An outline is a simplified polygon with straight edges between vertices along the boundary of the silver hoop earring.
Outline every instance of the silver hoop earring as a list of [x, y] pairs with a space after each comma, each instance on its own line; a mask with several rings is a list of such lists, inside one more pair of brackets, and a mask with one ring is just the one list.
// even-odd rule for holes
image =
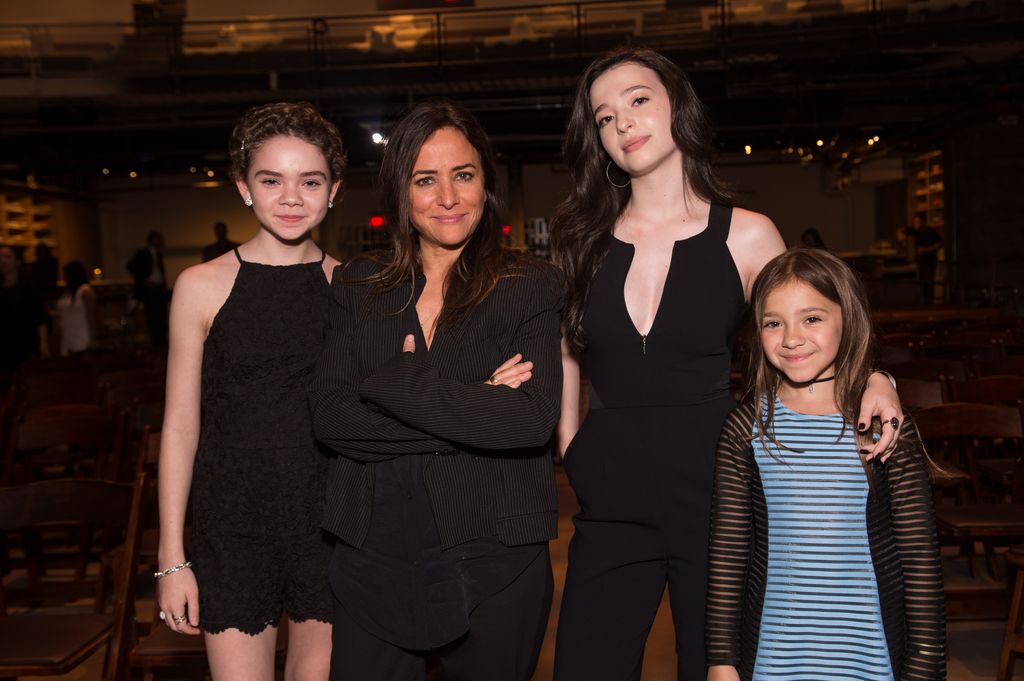
[[251, 197], [252, 196], [247, 196], [244, 201], [244, 205], [248, 207], [250, 207], [253, 205], [253, 201]]
[[606, 167], [606, 177], [609, 183], [614, 187], [619, 189], [628, 187], [631, 181], [630, 179], [627, 179], [626, 183], [622, 184], [618, 184], [614, 182], [610, 176], [610, 169], [612, 165], [613, 161], [610, 160]]
[[330, 198], [327, 203], [327, 205], [328, 209], [332, 209], [334, 206], [333, 202]]

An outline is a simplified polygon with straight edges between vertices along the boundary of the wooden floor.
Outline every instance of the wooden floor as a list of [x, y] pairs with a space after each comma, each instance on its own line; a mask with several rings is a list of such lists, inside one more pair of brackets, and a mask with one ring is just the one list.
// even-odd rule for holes
[[[954, 622], [948, 626], [950, 653], [948, 681], [994, 681], [1005, 623], [1000, 621]], [[545, 642], [533, 681], [551, 681], [554, 655], [554, 638], [567, 560], [568, 545], [572, 535], [571, 516], [578, 508], [573, 494], [560, 468], [557, 475], [559, 494], [559, 538], [550, 545], [555, 578], [555, 596]], [[672, 622], [666, 599], [664, 598], [649, 638], [644, 661], [642, 681], [675, 681], [675, 658]], [[71, 673], [61, 677], [22, 677], [27, 680], [99, 681], [102, 660], [99, 654]], [[144, 599], [140, 604], [140, 618], [149, 619], [152, 602]], [[1024, 681], [1024, 659], [1016, 665], [1015, 681]], [[944, 565], [944, 569], [958, 579], [958, 572], [963, 571], [960, 565]]]

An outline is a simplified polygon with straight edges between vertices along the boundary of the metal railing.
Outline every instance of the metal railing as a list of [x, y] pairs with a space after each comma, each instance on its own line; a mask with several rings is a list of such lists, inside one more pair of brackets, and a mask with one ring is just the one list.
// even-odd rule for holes
[[991, 3], [978, 0], [694, 0], [687, 2], [658, 0], [600, 1], [485, 9], [461, 9], [294, 18], [233, 18], [172, 21], [151, 20], [132, 23], [65, 23], [0, 25], [0, 77], [64, 76], [81, 72], [150, 70], [236, 72], [318, 68], [327, 70], [573, 57], [592, 54], [624, 43], [639, 42], [660, 49], [717, 48], [736, 42], [789, 33], [808, 35], [837, 31], [875, 31], [905, 25], [1000, 20], [1016, 3]]

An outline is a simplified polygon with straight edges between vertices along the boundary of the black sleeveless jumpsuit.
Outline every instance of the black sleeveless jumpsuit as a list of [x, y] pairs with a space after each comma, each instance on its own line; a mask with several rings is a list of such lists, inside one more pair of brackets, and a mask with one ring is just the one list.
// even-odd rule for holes
[[675, 242], [661, 302], [647, 337], [640, 336], [627, 312], [623, 287], [634, 255], [633, 245], [615, 239], [594, 280], [582, 323], [589, 345], [584, 359], [591, 385], [589, 414], [566, 452], [566, 470], [581, 506], [570, 547], [568, 571], [559, 620], [555, 668], [555, 680], [622, 681], [639, 679], [644, 645], [667, 581], [676, 633], [679, 679], [704, 681], [706, 674], [703, 635], [710, 511], [715, 453], [721, 425], [734, 404], [729, 387], [732, 337], [745, 309], [741, 279], [726, 245], [732, 209], [712, 205], [707, 228], [691, 238]]
[[327, 460], [315, 444], [307, 400], [307, 384], [325, 339], [330, 290], [320, 262], [277, 267], [244, 261], [235, 249], [240, 266], [232, 291], [213, 321], [204, 346], [202, 373], [202, 423], [192, 482], [193, 559], [200, 600], [200, 627], [213, 634], [232, 627], [253, 635], [278, 622], [283, 611], [294, 621], [313, 619], [330, 622], [334, 609], [327, 576], [331, 548], [320, 528]]

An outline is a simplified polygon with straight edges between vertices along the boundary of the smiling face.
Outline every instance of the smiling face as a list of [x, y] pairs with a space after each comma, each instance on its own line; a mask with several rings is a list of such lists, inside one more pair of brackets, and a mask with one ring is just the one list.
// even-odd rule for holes
[[462, 133], [452, 128], [441, 128], [429, 136], [420, 149], [412, 170], [409, 192], [409, 217], [420, 237], [420, 246], [440, 248], [452, 251], [461, 251], [481, 220], [486, 201], [483, 173], [479, 154]]
[[836, 358], [842, 337], [843, 325], [841, 308], [805, 282], [791, 279], [771, 291], [766, 298], [760, 328], [761, 343], [766, 357], [771, 364], [784, 374], [789, 384], [804, 384], [816, 378], [826, 378], [834, 375]]
[[251, 197], [253, 211], [262, 226], [281, 241], [292, 242], [299, 240], [322, 221], [326, 214], [328, 200], [333, 199], [339, 185], [338, 181], [331, 183], [327, 161], [318, 147], [294, 136], [278, 136], [267, 139], [254, 151], [246, 178], [237, 182], [238, 190], [244, 199]]
[[682, 153], [672, 135], [672, 109], [670, 96], [657, 74], [648, 68], [629, 61], [611, 68], [596, 79], [590, 89], [590, 103], [603, 147], [615, 164], [634, 177], [641, 177], [669, 162], [681, 167]]

